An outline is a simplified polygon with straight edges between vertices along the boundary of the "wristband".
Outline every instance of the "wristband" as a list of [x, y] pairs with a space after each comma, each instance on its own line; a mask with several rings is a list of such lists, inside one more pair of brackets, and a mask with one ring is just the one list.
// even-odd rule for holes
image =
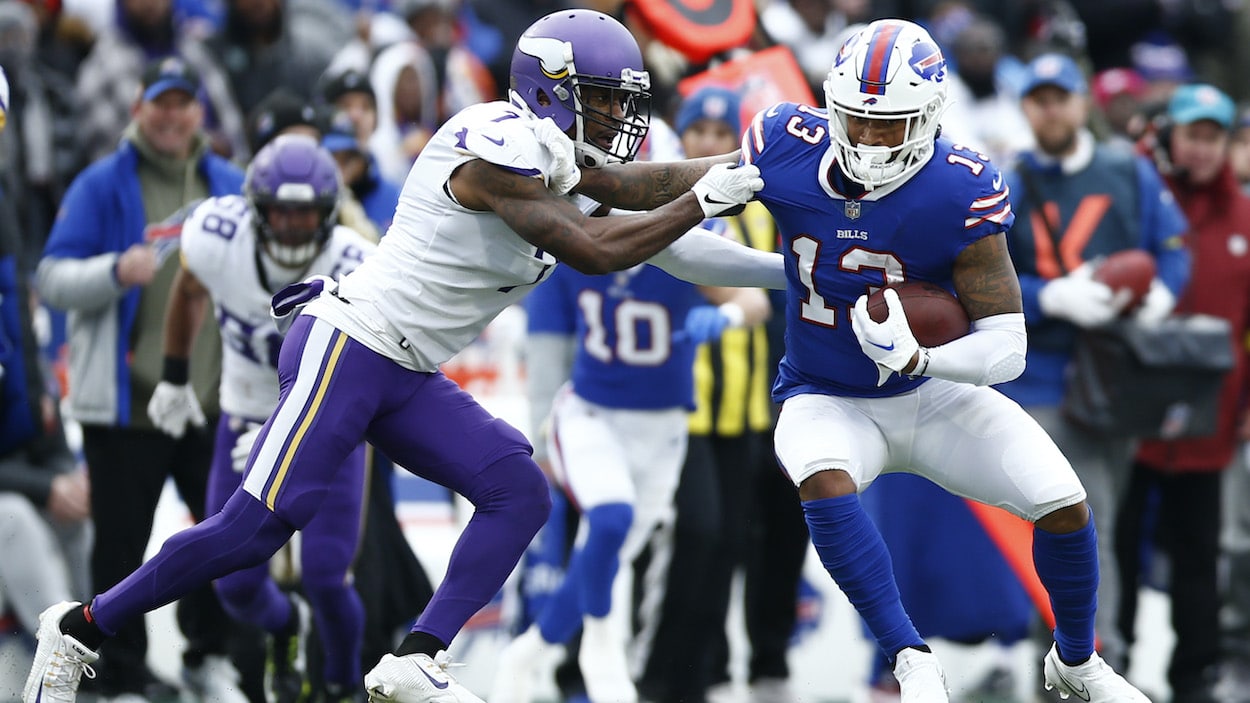
[[924, 376], [927, 371], [931, 358], [929, 349], [925, 347], [919, 347], [918, 352], [920, 357], [917, 362], [917, 367], [907, 376], [914, 378]]
[[186, 385], [189, 380], [189, 359], [166, 356], [163, 359], [163, 365], [161, 379], [174, 385]]

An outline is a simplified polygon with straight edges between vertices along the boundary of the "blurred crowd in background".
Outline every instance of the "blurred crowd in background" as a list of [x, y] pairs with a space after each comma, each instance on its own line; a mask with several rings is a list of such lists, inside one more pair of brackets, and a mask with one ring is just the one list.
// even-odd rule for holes
[[[246, 164], [265, 102], [278, 90], [296, 96], [330, 117], [352, 103], [325, 92], [334, 77], [352, 70], [367, 78], [355, 88], [373, 100], [377, 124], [358, 127], [359, 146], [376, 156], [382, 177], [400, 183], [427, 134], [445, 118], [468, 104], [506, 96], [508, 68], [516, 36], [535, 18], [568, 3], [531, 0], [8, 0], [0, 4], [0, 60], [13, 87], [12, 128], [4, 136], [1, 167], [6, 191], [20, 204], [20, 221], [32, 256], [39, 252], [62, 193], [81, 168], [114, 149], [128, 118], [146, 58], [180, 55], [202, 75], [207, 127], [215, 152]], [[1078, 56], [1090, 71], [1101, 131], [1131, 137], [1176, 85], [1200, 78], [1237, 98], [1250, 97], [1250, 89], [1238, 79], [1250, 65], [1250, 24], [1238, 3], [1209, 0], [1117, 0], [1112, 2], [899, 0], [759, 0], [754, 31], [742, 45], [691, 58], [659, 39], [665, 28], [651, 25], [641, 8], [651, 4], [606, 0], [580, 4], [621, 16], [638, 37], [653, 77], [656, 114], [674, 115], [679, 80], [729, 58], [778, 44], [791, 48], [818, 102], [821, 82], [837, 50], [835, 39], [847, 26], [890, 15], [912, 19], [928, 27], [957, 74], [946, 132], [984, 146], [1000, 163], [1028, 143], [1027, 128], [1011, 111], [1024, 62], [1046, 49]], [[1239, 170], [1250, 179], [1250, 158], [1238, 155]]]

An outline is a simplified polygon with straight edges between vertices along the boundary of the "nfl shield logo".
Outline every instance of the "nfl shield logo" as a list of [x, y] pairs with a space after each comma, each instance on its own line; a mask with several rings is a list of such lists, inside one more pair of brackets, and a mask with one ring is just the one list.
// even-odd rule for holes
[[844, 211], [845, 215], [848, 219], [855, 220], [859, 218], [861, 214], [861, 203], [858, 201], [848, 200], [844, 202]]

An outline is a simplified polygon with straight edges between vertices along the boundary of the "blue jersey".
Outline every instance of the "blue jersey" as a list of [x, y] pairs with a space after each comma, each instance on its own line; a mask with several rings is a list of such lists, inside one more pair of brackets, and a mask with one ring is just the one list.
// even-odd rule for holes
[[525, 301], [530, 332], [576, 335], [578, 344], [571, 375], [574, 391], [585, 400], [607, 407], [629, 409], [693, 408], [693, 361], [696, 347], [680, 332], [689, 309], [706, 302], [696, 287], [649, 265], [640, 265], [626, 271], [594, 276], [583, 274], [567, 266], [559, 266], [549, 279], [532, 291]]
[[978, 239], [1005, 231], [1014, 221], [1002, 175], [985, 156], [938, 138], [932, 158], [909, 178], [865, 193], [841, 174], [830, 148], [826, 112], [806, 106], [783, 102], [757, 115], [744, 136], [742, 151], [746, 161], [759, 167], [766, 186], [758, 194], [778, 224], [788, 280], [785, 349], [773, 395], [777, 403], [796, 394], [811, 393], [866, 397], [890, 396], [912, 389], [925, 380], [894, 375], [880, 388], [874, 363], [862, 351], [850, 323], [850, 310], [858, 297], [889, 283], [916, 280], [930, 281], [953, 293], [953, 263], [963, 250]]

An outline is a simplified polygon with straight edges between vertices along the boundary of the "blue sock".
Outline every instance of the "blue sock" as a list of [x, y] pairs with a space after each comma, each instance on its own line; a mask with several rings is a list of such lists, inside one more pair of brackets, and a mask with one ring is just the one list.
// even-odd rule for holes
[[899, 650], [908, 647], [921, 647], [925, 644], [904, 609], [893, 571], [891, 559], [881, 535], [863, 510], [856, 494], [802, 502], [812, 541], [824, 566], [860, 614], [882, 649], [892, 662]]
[[608, 613], [611, 607], [612, 586], [619, 566], [619, 554], [633, 521], [633, 507], [625, 503], [603, 504], [592, 509], [586, 515], [589, 527], [587, 538], [582, 550], [583, 562], [581, 578], [581, 609], [583, 613], [595, 617], [602, 617]]
[[1047, 589], [1056, 621], [1055, 638], [1060, 656], [1065, 663], [1079, 664], [1094, 652], [1095, 634], [1094, 624], [1099, 580], [1099, 563], [1097, 545], [1097, 534], [1091, 510], [1090, 520], [1084, 528], [1068, 534], [1055, 534], [1034, 528], [1033, 554], [1036, 571], [1042, 583]]
[[549, 599], [536, 620], [544, 640], [553, 643], [564, 643], [580, 628], [583, 614], [601, 617], [610, 611], [612, 584], [619, 565], [619, 552], [633, 519], [632, 505], [617, 503], [594, 507], [584, 515], [588, 525], [587, 539], [571, 558], [562, 583]]

